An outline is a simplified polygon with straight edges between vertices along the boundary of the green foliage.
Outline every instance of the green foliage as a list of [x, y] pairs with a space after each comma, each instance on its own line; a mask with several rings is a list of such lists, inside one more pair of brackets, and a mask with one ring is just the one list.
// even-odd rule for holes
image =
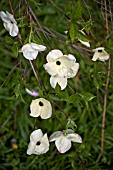
[[[32, 27], [31, 41], [38, 44], [42, 44], [46, 46], [47, 50], [39, 53], [37, 59], [32, 62], [42, 88], [40, 89], [39, 84], [35, 77], [29, 62], [23, 57], [22, 53], [18, 53], [18, 50], [21, 49], [22, 45], [19, 41], [18, 37], [11, 37], [3, 26], [3, 23], [0, 18], [0, 58], [1, 56], [0, 65], [1, 70], [0, 79], [1, 83], [0, 92], [0, 108], [1, 112], [0, 121], [1, 128], [0, 129], [0, 170], [12, 169], [13, 170], [61, 170], [84, 170], [85, 168], [89, 170], [113, 170], [113, 134], [112, 136], [113, 128], [113, 66], [112, 55], [113, 51], [112, 20], [110, 10], [113, 11], [113, 2], [111, 1], [109, 6], [107, 2], [107, 6], [109, 29], [109, 35], [106, 43], [106, 34], [104, 10], [104, 0], [101, 4], [94, 1], [84, 1], [78, 0], [74, 1], [70, 0], [68, 1], [60, 0], [48, 1], [32, 0], [26, 5], [26, 0], [21, 1], [11, 1], [14, 10], [15, 18], [18, 24], [23, 44], [29, 43], [30, 27], [29, 15], [31, 15]], [[32, 131], [39, 128], [50, 136], [53, 132], [70, 128], [72, 129], [82, 137], [84, 143], [80, 144], [74, 143], [69, 151], [63, 155], [59, 153], [56, 148], [54, 142], [51, 143], [50, 150], [45, 154], [37, 156], [35, 155], [28, 156], [26, 153], [29, 141], [29, 137]], [[50, 77], [44, 69], [42, 65], [46, 63], [46, 56], [51, 49], [59, 49], [65, 54], [73, 54], [80, 65], [79, 71], [75, 78], [71, 79], [68, 79], [68, 84], [65, 90], [62, 91], [58, 85], [55, 90], [50, 86]], [[100, 46], [103, 46], [108, 53], [110, 53], [111, 59], [111, 71], [107, 93], [106, 117], [105, 122], [104, 151], [103, 157], [100, 156], [100, 152], [102, 116], [104, 105], [104, 98], [108, 66], [108, 61], [104, 62], [97, 61], [95, 62], [91, 61], [93, 54], [92, 49]], [[43, 97], [51, 102], [53, 113], [51, 118], [47, 120], [43, 120], [39, 118], [34, 118], [30, 116], [30, 107], [31, 101], [39, 97]], [[2, 0], [0, 4], [0, 11], [11, 11], [8, 1]], [[40, 95], [37, 97], [33, 97], [26, 93], [25, 88], [37, 90]], [[84, 41], [88, 41], [92, 44], [89, 49], [81, 44], [78, 44], [78, 38]], [[83, 30], [86, 34], [84, 35], [78, 30]], [[67, 35], [63, 32], [67, 30], [68, 31]], [[37, 21], [34, 19], [36, 15]]]

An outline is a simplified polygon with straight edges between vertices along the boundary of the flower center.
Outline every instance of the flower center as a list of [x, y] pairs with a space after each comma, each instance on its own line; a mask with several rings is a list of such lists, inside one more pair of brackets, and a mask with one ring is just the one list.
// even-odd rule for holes
[[35, 144], [37, 145], [40, 145], [41, 143], [39, 141]]
[[57, 66], [58, 65], [61, 65], [61, 62], [60, 61], [56, 61]]
[[98, 50], [99, 53], [103, 52], [102, 51], [102, 49]]
[[39, 104], [41, 106], [45, 105], [40, 101]]

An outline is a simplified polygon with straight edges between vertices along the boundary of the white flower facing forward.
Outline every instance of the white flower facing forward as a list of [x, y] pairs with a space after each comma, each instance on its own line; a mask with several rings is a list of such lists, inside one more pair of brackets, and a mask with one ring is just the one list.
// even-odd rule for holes
[[39, 93], [37, 91], [33, 90], [31, 91], [27, 88], [25, 88], [26, 93], [27, 93], [32, 96], [36, 96], [35, 97], [39, 96]]
[[5, 28], [9, 33], [9, 34], [13, 37], [17, 36], [19, 31], [16, 20], [14, 19], [13, 15], [6, 11], [6, 13], [2, 11], [0, 12], [0, 16], [3, 22], [3, 24]]
[[40, 130], [42, 129], [37, 129], [39, 130], [35, 130], [31, 133], [30, 138], [30, 142], [28, 146], [27, 153], [29, 155], [35, 154], [38, 155], [46, 153], [49, 149], [49, 141], [47, 135], [47, 133], [43, 135], [42, 131]]
[[62, 131], [64, 132], [59, 131], [55, 132], [50, 136], [49, 140], [50, 142], [55, 141], [55, 144], [57, 148], [60, 153], [64, 153], [70, 149], [71, 147], [71, 142], [73, 142], [82, 143], [82, 139], [78, 134], [74, 133], [74, 131], [70, 129], [66, 130]]
[[65, 89], [67, 85], [67, 78], [72, 78], [77, 74], [79, 67], [79, 63], [76, 63], [76, 60], [74, 56], [70, 54], [66, 55], [62, 55], [64, 54], [59, 50], [53, 50], [48, 53], [47, 58], [46, 58], [48, 63], [44, 64], [44, 67], [47, 72], [51, 75], [50, 82], [51, 86], [54, 88], [56, 87], [57, 83], [61, 86], [61, 90]]
[[36, 58], [38, 54], [38, 52], [46, 50], [46, 47], [42, 45], [39, 45], [35, 43], [30, 43], [23, 45], [23, 47], [18, 51], [21, 52], [22, 52], [24, 57], [29, 60], [33, 60], [36, 59]]
[[94, 61], [96, 61], [98, 58], [99, 60], [104, 62], [104, 61], [109, 59], [109, 55], [104, 49], [104, 47], [101, 47], [94, 49], [91, 51], [95, 52], [92, 59]]
[[51, 117], [52, 113], [52, 108], [51, 103], [47, 100], [43, 98], [39, 98], [39, 99], [32, 100], [30, 107], [30, 112], [31, 110], [30, 116], [35, 117], [39, 117], [39, 116], [43, 119], [47, 119]]

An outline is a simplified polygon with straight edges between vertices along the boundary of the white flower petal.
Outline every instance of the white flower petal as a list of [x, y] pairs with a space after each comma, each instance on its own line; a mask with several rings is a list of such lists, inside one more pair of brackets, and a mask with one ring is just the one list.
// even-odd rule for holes
[[66, 88], [67, 84], [67, 77], [58, 77], [58, 83], [60, 86], [62, 91], [63, 90]]
[[29, 155], [30, 155], [34, 154], [35, 148], [36, 147], [35, 143], [30, 142], [28, 146], [27, 153]]
[[49, 140], [50, 142], [54, 141], [58, 138], [64, 134], [60, 131], [56, 131], [58, 132], [54, 132], [50, 137]]
[[75, 132], [71, 129], [67, 129], [62, 132], [68, 134], [73, 134]]
[[90, 43], [88, 42], [83, 41], [80, 39], [78, 39], [81, 43], [87, 47], [90, 47]]
[[55, 76], [57, 74], [58, 70], [56, 69], [58, 69], [55, 62], [50, 62], [43, 65], [43, 66], [48, 73], [52, 76]]
[[29, 95], [37, 97], [35, 96], [39, 96], [39, 93], [38, 92], [33, 90], [31, 91], [27, 88], [25, 88], [25, 90]]
[[3, 22], [9, 22], [9, 18], [8, 20], [6, 13], [5, 15], [5, 12], [1, 11], [0, 14], [0, 16]]
[[32, 100], [30, 107], [30, 112], [31, 110], [30, 116], [35, 117], [36, 117], [40, 116], [41, 110], [42, 109], [39, 104], [39, 99], [34, 99], [36, 100]]
[[71, 54], [67, 54], [69, 55], [65, 55], [63, 56], [68, 56], [66, 57], [70, 60], [72, 60], [76, 62], [76, 58]]
[[36, 43], [31, 43], [31, 47], [34, 49], [39, 50], [37, 51], [42, 51], [46, 50], [46, 47], [42, 45], [34, 44]]
[[51, 62], [57, 59], [58, 58], [63, 56], [63, 53], [59, 50], [55, 49], [55, 50], [50, 51], [47, 56], [47, 58], [46, 58], [48, 62]]
[[74, 63], [73, 67], [72, 67], [69, 69], [67, 77], [70, 78], [76, 77], [74, 76], [77, 74], [79, 67], [79, 63]]
[[49, 149], [49, 141], [46, 133], [42, 138], [40, 142], [41, 142], [40, 145], [36, 145], [35, 152], [34, 153], [38, 155], [46, 153]]
[[92, 60], [95, 61], [99, 58], [99, 53], [96, 51], [93, 56]]
[[41, 101], [44, 105], [41, 110], [41, 111], [40, 115], [42, 119], [47, 119], [51, 117], [52, 113], [52, 107], [50, 102], [49, 101], [42, 98], [41, 97]]
[[31, 45], [32, 44], [26, 44], [22, 47], [21, 51], [23, 52], [23, 56], [27, 59], [29, 60], [33, 60], [36, 59], [37, 55], [38, 55], [38, 51], [32, 48]]
[[9, 22], [8, 23], [4, 22], [3, 24], [6, 30], [10, 32], [11, 28], [12, 30], [13, 25]]
[[55, 89], [56, 86], [58, 81], [58, 76], [51, 76], [50, 78], [50, 82], [51, 86]]
[[31, 133], [30, 138], [30, 142], [35, 143], [35, 144], [42, 139], [43, 135], [42, 131], [40, 130], [42, 129], [37, 129], [39, 130], [35, 130]]
[[66, 137], [73, 142], [82, 143], [82, 139], [78, 134], [74, 133], [70, 134], [69, 133]]
[[70, 149], [71, 147], [71, 141], [64, 136], [60, 136], [55, 142], [55, 144], [57, 148], [60, 153], [64, 153]]
[[102, 51], [106, 48], [102, 47], [98, 47], [98, 48], [91, 50], [94, 52], [95, 52], [99, 50], [103, 50]]
[[17, 24], [16, 19], [15, 21], [14, 16], [7, 11], [6, 12], [7, 18], [12, 22], [16, 24]]
[[47, 146], [48, 148], [50, 144], [49, 143], [48, 136], [47, 138], [47, 134], [48, 133], [44, 134], [43, 138], [42, 136], [41, 142], [44, 146], [46, 148]]
[[19, 31], [18, 26], [16, 24], [12, 24], [12, 27], [10, 29], [9, 34], [13, 37], [17, 36]]

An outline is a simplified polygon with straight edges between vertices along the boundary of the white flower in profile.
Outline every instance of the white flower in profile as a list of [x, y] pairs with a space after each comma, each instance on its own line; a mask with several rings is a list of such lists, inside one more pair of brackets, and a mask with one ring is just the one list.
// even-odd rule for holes
[[35, 117], [39, 117], [39, 116], [43, 119], [47, 119], [51, 117], [52, 113], [52, 108], [51, 103], [47, 100], [43, 98], [39, 98], [39, 99], [32, 100], [30, 107], [30, 112], [31, 110], [30, 116]]
[[23, 47], [18, 51], [21, 52], [22, 52], [24, 57], [29, 60], [33, 60], [36, 59], [36, 58], [38, 54], [38, 52], [46, 50], [46, 47], [42, 45], [39, 45], [35, 43], [30, 43], [23, 45]]
[[68, 151], [71, 147], [71, 142], [73, 142], [82, 143], [82, 139], [78, 134], [74, 133], [75, 132], [71, 129], [67, 129], [67, 130], [62, 131], [64, 132], [59, 131], [55, 132], [50, 136], [49, 140], [50, 142], [55, 141], [55, 144], [57, 148], [60, 153], [64, 153]]
[[39, 130], [35, 130], [31, 133], [30, 138], [30, 142], [28, 146], [27, 153], [29, 155], [34, 154], [38, 155], [46, 153], [49, 149], [49, 141], [47, 135], [47, 133], [43, 135], [42, 131], [40, 130], [42, 129], [37, 129]]
[[104, 49], [104, 47], [100, 47], [92, 50], [94, 53], [92, 60], [95, 61], [99, 59], [100, 61], [104, 62], [104, 61], [109, 59], [109, 55]]
[[[87, 47], [90, 47], [90, 43], [87, 41], [88, 42], [81, 40], [79, 37], [78, 39], [81, 43]], [[78, 30], [84, 35], [86, 35], [83, 30]]]
[[45, 64], [44, 65], [45, 70], [51, 75], [50, 82], [51, 86], [54, 88], [56, 87], [57, 83], [61, 86], [61, 90], [65, 89], [67, 85], [67, 78], [72, 78], [77, 74], [79, 67], [79, 63], [76, 63], [76, 60], [74, 56], [70, 54], [66, 55], [62, 55], [64, 54], [59, 50], [55, 49], [57, 50], [53, 50], [49, 52], [46, 58], [47, 59], [47, 63]]
[[30, 94], [29, 95], [37, 97], [39, 94], [37, 91], [33, 90], [31, 91], [27, 88], [25, 88], [26, 93]]
[[5, 28], [9, 33], [12, 37], [13, 37], [17, 36], [19, 31], [16, 20], [15, 20], [13, 15], [6, 11], [6, 13], [2, 11], [0, 12], [0, 16], [3, 22], [3, 24]]

